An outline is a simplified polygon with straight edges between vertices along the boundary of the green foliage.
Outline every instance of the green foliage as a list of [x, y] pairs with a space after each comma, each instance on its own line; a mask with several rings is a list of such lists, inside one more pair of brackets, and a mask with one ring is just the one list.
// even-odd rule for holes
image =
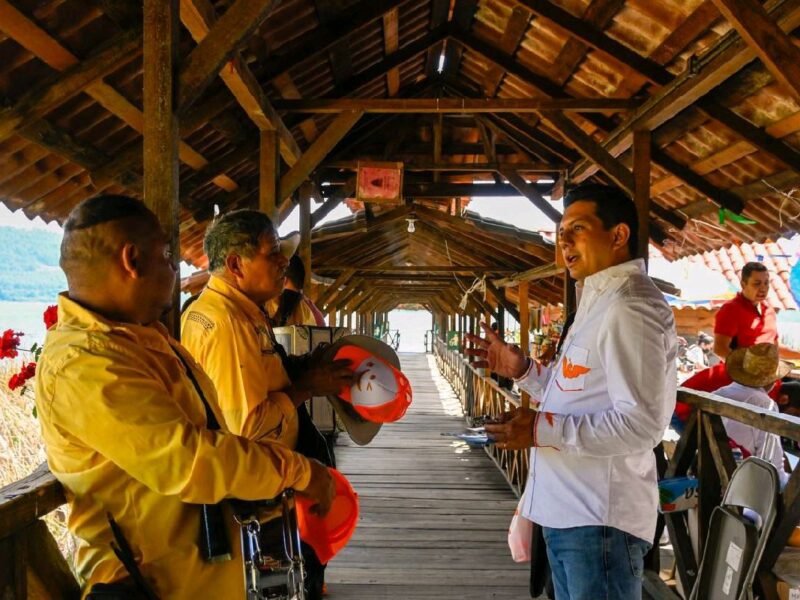
[[66, 288], [65, 277], [58, 264], [59, 260], [61, 235], [53, 232], [40, 230], [30, 230], [8, 227], [0, 227], [0, 300], [17, 301], [40, 301], [53, 302], [59, 292]]

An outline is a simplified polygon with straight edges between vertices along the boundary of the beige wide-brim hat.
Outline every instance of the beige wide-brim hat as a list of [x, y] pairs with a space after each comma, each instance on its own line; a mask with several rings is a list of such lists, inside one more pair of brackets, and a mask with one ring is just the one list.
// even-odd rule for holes
[[[366, 420], [354, 409], [352, 404], [341, 399], [335, 395], [329, 395], [328, 398], [351, 439], [358, 445], [366, 445], [376, 436], [381, 427], [382, 423]], [[390, 346], [375, 338], [362, 335], [347, 335], [337, 340], [326, 349], [326, 356], [332, 360], [341, 346], [346, 345], [354, 345], [362, 348], [396, 368], [400, 371], [400, 362], [398, 356]]]
[[745, 348], [739, 348], [730, 353], [726, 361], [726, 369], [732, 380], [742, 385], [753, 387], [765, 387], [784, 377], [792, 370], [794, 365], [787, 361], [780, 360], [777, 345], [768, 343], [761, 343]]
[[290, 259], [296, 252], [301, 238], [300, 233], [295, 231], [280, 239], [280, 252], [285, 258]]

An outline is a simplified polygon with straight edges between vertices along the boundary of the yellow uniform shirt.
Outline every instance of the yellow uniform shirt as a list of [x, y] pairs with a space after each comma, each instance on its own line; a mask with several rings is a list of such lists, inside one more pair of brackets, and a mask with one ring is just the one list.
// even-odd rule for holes
[[211, 276], [206, 288], [182, 316], [181, 341], [214, 382], [223, 419], [230, 431], [251, 439], [272, 439], [292, 448], [297, 444], [298, 422], [296, 408], [285, 393], [279, 392], [291, 384], [279, 356], [272, 346], [265, 314], [247, 297], [220, 278]]
[[[295, 325], [304, 325], [317, 326], [317, 321], [312, 311], [308, 305], [305, 296], [302, 296], [292, 314], [286, 322], [286, 326]], [[274, 318], [278, 310], [280, 301], [280, 296], [266, 303], [266, 309], [271, 318]]]
[[285, 487], [305, 488], [311, 475], [308, 460], [277, 443], [255, 443], [225, 432], [207, 430], [204, 405], [175, 353], [181, 351], [208, 401], [216, 398], [212, 383], [186, 352], [160, 325], [142, 326], [108, 321], [62, 295], [59, 299], [59, 322], [47, 335], [36, 378], [36, 403], [51, 472], [63, 484], [71, 511], [68, 526], [77, 538], [76, 567], [86, 585], [123, 579], [127, 573], [108, 545], [113, 538], [105, 513], [111, 512], [129, 541], [142, 572], [161, 598], [180, 599], [244, 597], [243, 569], [236, 525], [229, 519], [234, 559], [212, 565], [203, 561], [198, 548], [201, 503], [215, 503], [227, 497], [260, 499], [276, 497]]

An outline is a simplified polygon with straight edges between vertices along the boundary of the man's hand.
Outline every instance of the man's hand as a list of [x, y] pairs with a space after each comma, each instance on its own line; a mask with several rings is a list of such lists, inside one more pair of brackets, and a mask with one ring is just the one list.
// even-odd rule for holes
[[466, 340], [472, 343], [473, 347], [464, 349], [465, 353], [470, 359], [475, 367], [487, 367], [502, 376], [517, 378], [522, 376], [526, 371], [529, 365], [528, 359], [518, 346], [505, 343], [486, 323], [482, 322], [480, 324], [485, 334], [485, 338], [466, 333]]
[[293, 383], [289, 394], [296, 406], [313, 396], [323, 396], [339, 394], [343, 388], [352, 386], [356, 381], [356, 376], [351, 367], [351, 363], [349, 359], [330, 360], [326, 361], [324, 357], [324, 346], [320, 345], [311, 354], [307, 369], [299, 375]]
[[318, 461], [313, 459], [309, 459], [311, 470], [311, 475], [308, 486], [301, 490], [295, 490], [315, 503], [310, 510], [321, 517], [327, 514], [330, 509], [335, 496], [335, 487], [333, 478], [328, 468]]
[[485, 427], [487, 434], [495, 440], [498, 447], [502, 449], [517, 450], [528, 448], [534, 446], [533, 433], [533, 426], [537, 412], [526, 408], [519, 408], [503, 415], [502, 422], [494, 424], [487, 423]]

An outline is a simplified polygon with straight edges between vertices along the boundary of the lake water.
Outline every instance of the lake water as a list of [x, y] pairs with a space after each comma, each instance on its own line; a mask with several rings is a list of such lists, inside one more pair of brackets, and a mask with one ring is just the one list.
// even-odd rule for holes
[[33, 343], [41, 344], [44, 340], [46, 331], [42, 316], [45, 310], [50, 304], [46, 302], [22, 302], [0, 301], [0, 333], [8, 329], [26, 334], [21, 339], [21, 348], [30, 348]]

